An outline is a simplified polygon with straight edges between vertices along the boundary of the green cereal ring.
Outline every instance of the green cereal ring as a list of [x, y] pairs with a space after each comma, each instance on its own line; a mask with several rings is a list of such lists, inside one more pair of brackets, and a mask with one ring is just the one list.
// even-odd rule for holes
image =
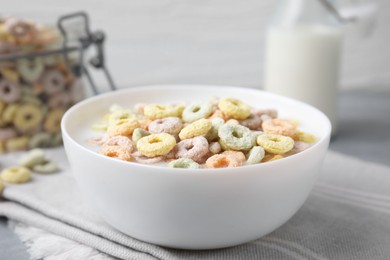
[[144, 108], [144, 115], [148, 117], [148, 118], [152, 120], [159, 119], [167, 117], [180, 117], [182, 112], [182, 108], [181, 106], [163, 105], [153, 104], [149, 104], [151, 105], [146, 105]]
[[28, 145], [29, 149], [32, 149], [40, 147], [49, 147], [51, 142], [51, 135], [47, 133], [43, 132], [41, 132], [32, 136], [30, 140]]
[[219, 127], [223, 125], [224, 124], [224, 120], [221, 118], [217, 117], [212, 119], [211, 118], [212, 127], [206, 135], [206, 139], [210, 142], [215, 141], [217, 138], [218, 140], [218, 131]]
[[242, 120], [248, 118], [250, 115], [250, 106], [244, 103], [237, 99], [231, 98], [221, 98], [219, 102], [218, 106], [222, 113], [229, 117], [231, 117], [235, 119]]
[[206, 136], [212, 127], [212, 124], [210, 120], [204, 119], [200, 119], [185, 127], [180, 131], [179, 136], [181, 140], [192, 138], [198, 136]]
[[281, 135], [269, 134], [262, 134], [257, 137], [257, 144], [263, 147], [265, 151], [274, 154], [282, 154], [287, 152], [291, 150], [294, 146], [294, 140], [290, 137]]
[[176, 140], [172, 135], [165, 133], [162, 133], [158, 134], [153, 134], [140, 138], [137, 143], [137, 148], [139, 152], [143, 155], [147, 157], [155, 157], [168, 154], [175, 146], [176, 144]]
[[182, 118], [184, 122], [191, 123], [199, 119], [204, 118], [208, 118], [212, 113], [213, 106], [211, 102], [209, 101], [203, 101], [201, 102], [195, 102], [185, 107], [185, 108], [182, 114]]
[[17, 68], [22, 77], [26, 82], [31, 83], [35, 82], [39, 79], [42, 74], [44, 70], [44, 65], [41, 59], [39, 58], [35, 58], [31, 59], [19, 59], [17, 62]]
[[57, 146], [62, 145], [63, 142], [62, 138], [62, 136], [61, 132], [56, 132], [58, 133], [54, 133], [51, 137], [50, 144], [51, 147], [53, 147]]
[[265, 155], [265, 151], [263, 147], [259, 146], [254, 146], [249, 152], [247, 156], [247, 164], [256, 164], [261, 162]]
[[140, 138], [141, 139], [143, 137], [150, 135], [151, 134], [147, 131], [141, 128], [136, 128], [133, 132], [132, 137], [132, 141], [136, 144]]
[[31, 173], [29, 169], [21, 166], [13, 166], [15, 167], [10, 167], [3, 170], [0, 175], [1, 179], [5, 182], [10, 183], [23, 183], [29, 181], [31, 177]]
[[10, 123], [12, 122], [17, 111], [20, 106], [20, 105], [13, 103], [15, 104], [10, 104], [7, 106], [5, 108], [2, 114], [2, 121], [6, 124]]
[[117, 121], [124, 119], [135, 119], [135, 117], [133, 113], [129, 110], [121, 109], [120, 110], [116, 110], [110, 114], [108, 119], [109, 123], [109, 125], [113, 125], [116, 124]]
[[239, 125], [225, 124], [219, 128], [218, 133], [219, 138], [220, 136], [220, 144], [224, 150], [238, 150], [236, 151], [245, 150], [249, 150], [254, 146], [256, 142], [255, 137], [252, 133], [251, 130], [246, 127]]
[[16, 137], [5, 141], [5, 146], [7, 151], [10, 152], [25, 150], [27, 149], [29, 141], [30, 138], [27, 136], [19, 136], [21, 137]]
[[169, 167], [176, 168], [200, 168], [200, 165], [192, 160], [193, 159], [185, 158], [181, 158], [170, 162], [168, 165]]
[[26, 105], [21, 105], [17, 110], [15, 114], [13, 122], [15, 127], [21, 132], [27, 132], [33, 130], [34, 130], [39, 127], [44, 117], [43, 113], [42, 112], [39, 107], [35, 106], [36, 105], [24, 104]]
[[25, 155], [21, 158], [19, 164], [22, 166], [29, 168], [31, 168], [37, 165], [41, 164], [45, 162], [45, 152], [41, 149], [34, 149], [30, 151]]
[[48, 161], [42, 164], [34, 165], [32, 168], [33, 171], [37, 173], [54, 173], [59, 171], [59, 168], [57, 164], [51, 161]]

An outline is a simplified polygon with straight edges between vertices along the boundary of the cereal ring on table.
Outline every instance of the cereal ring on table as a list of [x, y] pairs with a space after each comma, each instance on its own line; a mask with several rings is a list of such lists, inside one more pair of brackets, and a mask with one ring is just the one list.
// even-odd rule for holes
[[49, 147], [51, 142], [51, 136], [49, 133], [41, 132], [32, 136], [29, 142], [28, 147], [30, 149], [32, 149], [40, 147]]
[[8, 152], [12, 152], [17, 151], [26, 150], [28, 146], [29, 141], [29, 137], [27, 136], [19, 136], [21, 137], [16, 137], [5, 141], [5, 147]]
[[47, 161], [41, 164], [35, 165], [32, 167], [32, 171], [38, 173], [48, 174], [58, 172], [60, 169], [58, 165], [54, 162], [52, 161]]
[[1, 116], [2, 116], [2, 121], [6, 124], [11, 123], [13, 120], [16, 113], [20, 106], [20, 105], [14, 103], [6, 106]]
[[41, 81], [43, 85], [45, 93], [49, 94], [47, 95], [52, 95], [56, 93], [62, 92], [65, 88], [66, 83], [66, 79], [63, 73], [60, 71], [56, 69], [49, 69], [43, 73], [42, 78], [41, 76]]
[[291, 150], [294, 146], [294, 140], [290, 137], [281, 135], [269, 134], [262, 134], [257, 137], [257, 144], [264, 148], [265, 151], [274, 154], [282, 154], [287, 152]]
[[185, 107], [184, 112], [183, 110], [182, 117], [184, 122], [191, 123], [202, 118], [208, 118], [212, 113], [212, 103], [209, 101], [202, 101], [200, 102], [195, 102]]
[[180, 119], [177, 117], [165, 117], [167, 118], [158, 119], [151, 122], [148, 126], [149, 132], [153, 134], [162, 133], [167, 133], [173, 135], [175, 135], [179, 133], [182, 128], [182, 124]]
[[112, 136], [114, 137], [110, 137], [103, 143], [102, 148], [102, 149], [107, 146], [119, 146], [124, 148], [131, 152], [133, 151], [133, 144], [130, 138], [129, 138], [125, 136]]
[[259, 146], [255, 146], [248, 152], [247, 159], [247, 164], [255, 164], [260, 163], [263, 159], [265, 155], [265, 151], [263, 147]]
[[106, 156], [122, 160], [127, 161], [131, 161], [132, 157], [131, 156], [131, 152], [125, 148], [120, 146], [103, 146], [101, 149], [101, 153]]
[[131, 136], [133, 132], [135, 129], [140, 127], [140, 126], [137, 120], [133, 119], [121, 119], [117, 121], [112, 125], [108, 126], [107, 131], [108, 136], [112, 137], [113, 136], [119, 136], [117, 135], [124, 136]]
[[63, 109], [57, 108], [59, 109], [56, 109], [49, 111], [44, 122], [43, 127], [44, 128], [46, 132], [54, 134], [52, 133], [55, 133], [60, 132], [61, 126], [61, 119], [65, 111]]
[[242, 162], [238, 160], [231, 156], [229, 156], [225, 154], [215, 154], [207, 159], [205, 163], [205, 168], [224, 168], [229, 167], [227, 168], [233, 167], [237, 167], [242, 165]]
[[36, 34], [36, 29], [33, 23], [28, 21], [12, 18], [10, 18], [6, 20], [4, 24], [5, 28], [8, 32], [14, 41], [19, 44], [32, 44], [34, 41], [36, 37], [37, 33]]
[[62, 135], [61, 132], [58, 132], [51, 135], [50, 143], [50, 146], [53, 147], [57, 146], [62, 145], [63, 141], [62, 139]]
[[37, 81], [41, 76], [44, 70], [44, 65], [41, 59], [39, 58], [35, 58], [31, 59], [19, 59], [17, 62], [17, 68], [21, 76], [25, 81], [29, 83], [33, 83]]
[[31, 178], [31, 173], [29, 169], [25, 167], [19, 166], [13, 166], [15, 167], [10, 167], [3, 170], [0, 175], [1, 179], [5, 182], [10, 183], [23, 183], [29, 181]]
[[53, 95], [49, 98], [48, 105], [49, 108], [63, 108], [68, 107], [71, 103], [72, 102], [71, 98], [69, 94], [65, 92], [60, 92]]
[[0, 141], [8, 140], [9, 139], [13, 138], [17, 136], [17, 133], [15, 129], [11, 127], [8, 127], [4, 128], [0, 128]]
[[16, 102], [20, 99], [21, 95], [21, 87], [17, 84], [16, 83], [6, 79], [2, 79], [0, 82], [0, 99], [6, 103], [11, 103]]
[[217, 109], [218, 110], [215, 110], [211, 116], [210, 115], [209, 119], [220, 118], [224, 120], [224, 121], [228, 120], [228, 117], [227, 116], [223, 114], [221, 110]]
[[45, 162], [45, 152], [41, 149], [33, 149], [23, 156], [21, 158], [19, 162], [20, 165], [29, 168], [31, 168], [36, 165], [41, 164]]
[[129, 110], [125, 109], [120, 109], [122, 110], [117, 110], [113, 112], [109, 115], [108, 120], [110, 125], [115, 125], [117, 122], [118, 121], [125, 119], [135, 119], [135, 115]]
[[221, 145], [217, 142], [214, 142], [210, 143], [209, 147], [209, 151], [213, 154], [217, 154], [221, 152], [222, 150]]
[[133, 157], [136, 162], [144, 164], [153, 164], [162, 162], [164, 160], [164, 156], [150, 157], [143, 156], [140, 152], [137, 151], [132, 154]]
[[252, 114], [250, 114], [250, 115], [247, 119], [243, 120], [240, 121], [240, 124], [252, 130], [261, 130], [262, 128], [262, 123], [263, 121], [260, 115]]
[[244, 163], [246, 160], [246, 158], [243, 152], [239, 151], [236, 151], [229, 150], [225, 151], [222, 154], [235, 159], [241, 162], [242, 163]]
[[26, 104], [25, 105], [21, 105], [16, 112], [15, 115], [13, 122], [14, 126], [21, 132], [28, 132], [36, 129], [40, 126], [44, 116], [40, 108], [34, 105]]
[[212, 127], [212, 124], [210, 120], [206, 119], [200, 119], [185, 127], [180, 131], [179, 136], [181, 140], [192, 138], [198, 136], [206, 136]]
[[148, 118], [152, 120], [159, 119], [167, 117], [180, 117], [182, 112], [183, 107], [181, 106], [164, 105], [150, 104], [151, 105], [146, 105], [144, 108], [144, 115], [148, 117]]
[[139, 152], [143, 155], [147, 157], [155, 157], [165, 155], [169, 153], [175, 146], [176, 142], [175, 138], [171, 135], [166, 133], [162, 133], [158, 134], [153, 134], [144, 137], [137, 141], [137, 148]]
[[133, 132], [132, 137], [132, 141], [136, 144], [140, 138], [141, 139], [143, 137], [150, 135], [150, 133], [142, 128], [136, 128]]
[[296, 131], [296, 127], [290, 122], [286, 120], [279, 119], [275, 119], [267, 120], [262, 123], [262, 127], [264, 132], [271, 134], [281, 135], [288, 136], [292, 137], [295, 133]]
[[241, 150], [243, 151], [251, 149], [255, 145], [256, 141], [255, 139], [255, 135], [252, 134], [251, 130], [243, 126], [239, 125], [233, 125], [225, 124], [220, 127], [218, 131], [218, 135], [220, 138], [219, 142], [224, 150]]
[[177, 150], [176, 157], [179, 158], [188, 158], [198, 163], [201, 162], [202, 158], [209, 152], [209, 146], [208, 142], [206, 138], [202, 136], [198, 136], [193, 138], [184, 140], [179, 142], [177, 145], [178, 152]]
[[221, 118], [217, 117], [212, 119], [211, 120], [212, 126], [208, 133], [207, 132], [206, 136], [205, 136], [207, 140], [211, 142], [212, 141], [216, 141], [214, 140], [218, 139], [218, 131], [219, 127], [223, 125], [224, 124], [224, 120]]
[[316, 137], [313, 135], [309, 133], [298, 130], [297, 129], [295, 133], [292, 137], [295, 141], [299, 141], [307, 143], [312, 143], [316, 142]]
[[218, 106], [222, 113], [229, 117], [236, 119], [242, 120], [248, 118], [250, 114], [250, 106], [244, 103], [237, 99], [231, 98], [221, 98], [219, 102]]
[[192, 168], [194, 169], [201, 168], [199, 164], [196, 162], [188, 158], [181, 158], [176, 160], [175, 160], [168, 163], [168, 167], [175, 168]]
[[278, 114], [277, 110], [273, 109], [253, 109], [252, 108], [251, 113], [257, 116], [267, 115], [268, 116], [271, 118], [277, 118]]

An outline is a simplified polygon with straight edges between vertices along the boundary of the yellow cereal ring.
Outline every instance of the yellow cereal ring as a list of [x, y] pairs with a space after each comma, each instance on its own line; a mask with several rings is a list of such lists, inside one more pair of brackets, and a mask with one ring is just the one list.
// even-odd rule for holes
[[46, 131], [47, 132], [51, 133], [55, 133], [59, 132], [61, 128], [60, 123], [61, 125], [61, 119], [65, 111], [64, 110], [59, 108], [59, 109], [50, 110], [44, 122], [43, 126]]
[[96, 123], [91, 126], [91, 129], [95, 131], [105, 131], [103, 132], [107, 131], [109, 125], [108, 124], [104, 122], [99, 122], [101, 123]]
[[10, 104], [7, 106], [5, 108], [2, 114], [2, 121], [6, 124], [8, 124], [12, 122], [15, 115], [19, 107], [19, 105], [14, 103], [15, 104]]
[[5, 78], [11, 80], [13, 82], [18, 82], [19, 80], [19, 75], [17, 71], [13, 69], [7, 68], [1, 68], [0, 70], [0, 74]]
[[290, 137], [281, 135], [269, 134], [262, 134], [257, 137], [257, 144], [264, 148], [265, 151], [274, 154], [282, 154], [287, 152], [291, 150], [294, 146], [294, 140]]
[[206, 119], [200, 119], [185, 127], [180, 131], [179, 136], [181, 140], [192, 138], [198, 136], [206, 136], [209, 131], [212, 127], [212, 124], [210, 120]]
[[150, 104], [152, 105], [146, 105], [144, 108], [144, 115], [148, 117], [148, 118], [152, 120], [159, 119], [167, 117], [181, 117], [184, 107], [182, 106], [162, 105], [154, 104]]
[[284, 156], [279, 154], [267, 154], [267, 156], [266, 154], [262, 160], [262, 162], [266, 162], [278, 160], [284, 158]]
[[143, 155], [147, 157], [155, 157], [165, 155], [169, 153], [175, 146], [176, 144], [176, 140], [172, 135], [166, 133], [162, 133], [158, 134], [153, 134], [140, 138], [137, 143], [137, 148], [139, 152]]
[[7, 151], [10, 152], [25, 150], [27, 149], [29, 142], [30, 138], [27, 136], [19, 136], [21, 137], [16, 137], [8, 140], [5, 142], [5, 146]]
[[107, 132], [108, 136], [112, 137], [113, 136], [131, 136], [133, 132], [135, 129], [140, 127], [140, 125], [137, 120], [133, 119], [121, 119], [117, 121], [112, 125], [111, 125], [107, 128]]
[[135, 115], [129, 110], [121, 109], [120, 110], [116, 110], [111, 113], [108, 118], [109, 123], [110, 125], [114, 125], [117, 121], [125, 119], [135, 119]]
[[31, 177], [31, 173], [29, 169], [25, 167], [19, 166], [13, 166], [15, 167], [10, 167], [3, 170], [0, 175], [1, 179], [5, 182], [12, 183], [23, 183], [29, 181]]
[[292, 137], [295, 141], [299, 141], [307, 143], [315, 143], [317, 138], [313, 135], [309, 133], [298, 130], [297, 129], [295, 133]]
[[264, 121], [262, 124], [263, 131], [270, 134], [281, 135], [288, 136], [292, 137], [295, 134], [296, 130], [296, 126], [289, 121], [275, 118], [277, 119], [272, 119]]
[[26, 132], [37, 129], [40, 125], [42, 121], [44, 116], [40, 108], [34, 105], [28, 104], [24, 104], [26, 105], [21, 105], [17, 110], [15, 114], [13, 122], [15, 127], [20, 131], [22, 132]]
[[236, 99], [232, 98], [221, 98], [219, 102], [218, 106], [222, 113], [229, 117], [236, 119], [242, 120], [248, 118], [250, 115], [250, 106]]

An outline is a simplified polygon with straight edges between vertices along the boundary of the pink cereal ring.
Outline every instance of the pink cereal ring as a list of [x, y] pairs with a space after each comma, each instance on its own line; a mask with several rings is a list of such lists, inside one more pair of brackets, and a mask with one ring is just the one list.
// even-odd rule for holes
[[153, 164], [161, 162], [164, 160], [164, 156], [150, 157], [143, 156], [140, 152], [137, 151], [132, 154], [133, 157], [136, 162], [144, 164]]
[[63, 91], [65, 89], [66, 81], [65, 75], [60, 71], [56, 69], [52, 69], [45, 71], [43, 75], [42, 76], [42, 83], [44, 87], [45, 92], [50, 95]]
[[133, 150], [133, 144], [129, 137], [123, 136], [114, 136], [107, 139], [102, 146], [102, 150], [104, 146], [105, 147], [111, 147], [116, 146], [121, 147], [127, 150], [131, 153]]
[[229, 156], [225, 154], [215, 154], [207, 159], [205, 166], [207, 168], [224, 168], [237, 167], [242, 165], [242, 162], [235, 158], [231, 156]]
[[11, 127], [7, 127], [9, 128], [0, 128], [0, 141], [2, 141], [6, 140], [11, 139], [17, 136], [17, 133], [15, 129]]
[[240, 124], [252, 130], [261, 130], [262, 128], [262, 123], [263, 121], [261, 115], [254, 114], [250, 114], [250, 115], [247, 119], [243, 120], [240, 121]]
[[0, 99], [1, 99], [6, 103], [12, 103], [17, 101], [20, 99], [22, 92], [21, 87], [17, 84], [13, 82], [3, 78], [0, 83]]
[[198, 136], [193, 138], [180, 141], [177, 145], [177, 149], [178, 149], [176, 156], [178, 158], [187, 158], [191, 159], [196, 162], [200, 163], [205, 155], [209, 152], [209, 146], [208, 142], [206, 138], [202, 136]]
[[179, 118], [175, 117], [165, 117], [167, 118], [158, 119], [153, 121], [149, 123], [148, 128], [149, 132], [153, 134], [163, 133], [167, 133], [173, 135], [175, 135], [179, 133], [182, 128], [182, 124]]
[[281, 135], [288, 136], [290, 137], [294, 135], [296, 131], [296, 126], [289, 121], [280, 119], [270, 119], [272, 120], [267, 120], [262, 123], [262, 127], [264, 132], [271, 134]]

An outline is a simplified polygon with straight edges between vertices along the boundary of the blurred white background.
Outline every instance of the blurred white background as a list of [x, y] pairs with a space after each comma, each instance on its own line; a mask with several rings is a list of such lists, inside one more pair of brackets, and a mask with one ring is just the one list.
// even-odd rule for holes
[[[266, 28], [277, 1], [253, 0], [240, 1], [234, 0], [138, 0], [120, 1], [68, 0], [21, 0], [19, 1], [2, 1], [1, 13], [38, 20], [43, 22], [54, 23], [59, 15], [81, 10], [89, 12], [93, 29], [103, 29], [107, 34], [107, 55], [108, 65], [119, 87], [159, 83], [203, 83], [237, 85], [252, 87], [261, 87], [263, 80], [263, 59]], [[376, 27], [369, 39], [359, 35], [358, 30], [352, 26], [346, 28], [341, 81], [342, 88], [381, 86], [390, 86], [390, 0], [376, 0], [379, 6], [376, 18]], [[349, 2], [362, 2], [357, 0], [349, 0]]]

